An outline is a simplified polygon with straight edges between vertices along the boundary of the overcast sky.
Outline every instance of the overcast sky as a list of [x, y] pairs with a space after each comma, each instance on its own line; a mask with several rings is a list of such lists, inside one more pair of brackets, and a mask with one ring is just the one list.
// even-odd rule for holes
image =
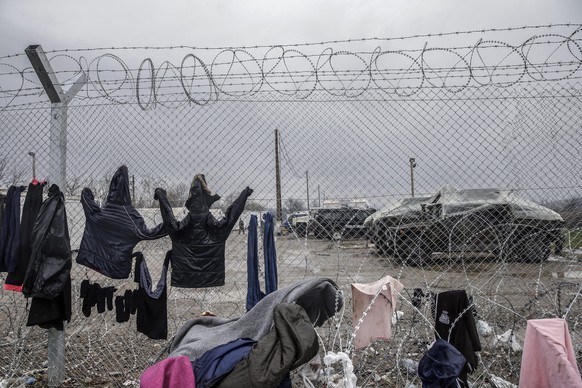
[[108, 0], [90, 1], [68, 0], [0, 0], [0, 56], [22, 52], [29, 44], [40, 43], [46, 51], [61, 49], [136, 46], [165, 46], [184, 45], [204, 47], [284, 44], [373, 37], [384, 38], [433, 33], [463, 31], [475, 29], [515, 27], [530, 25], [564, 23], [578, 23], [582, 21], [582, 0], [493, 0], [483, 1], [461, 0], [283, 0], [210, 1], [182, 0], [155, 1], [151, 0]]
[[[386, 115], [370, 105], [337, 105], [330, 104], [312, 111], [300, 104], [290, 105], [281, 110], [267, 104], [255, 104], [248, 115], [236, 104], [218, 121], [212, 113], [221, 107], [185, 111], [181, 117], [162, 109], [138, 114], [123, 105], [103, 116], [82, 110], [69, 114], [71, 127], [79, 130], [69, 135], [69, 145], [79, 144], [67, 154], [75, 161], [75, 153], [94, 156], [69, 168], [69, 174], [103, 176], [103, 170], [111, 172], [121, 163], [131, 164], [133, 174], [168, 176], [171, 171], [182, 177], [191, 177], [190, 167], [179, 170], [174, 167], [190, 157], [197, 166], [211, 175], [218, 172], [213, 151], [226, 146], [241, 147], [239, 135], [258, 136], [244, 154], [253, 156], [235, 160], [249, 176], [243, 176], [235, 169], [224, 167], [224, 171], [236, 172], [237, 179], [225, 175], [223, 183], [214, 178], [213, 183], [224, 195], [252, 182], [257, 198], [274, 198], [272, 182], [253, 174], [257, 171], [270, 171], [272, 156], [255, 157], [265, 149], [272, 150], [273, 128], [286, 128], [285, 143], [298, 174], [293, 174], [285, 189], [288, 196], [304, 192], [303, 172], [309, 168], [313, 187], [320, 185], [327, 195], [345, 197], [352, 195], [384, 197], [408, 192], [408, 156], [425, 155], [422, 165], [445, 172], [442, 177], [419, 167], [416, 177], [418, 191], [433, 192], [444, 183], [456, 183], [473, 187], [512, 186], [514, 176], [519, 176], [530, 185], [560, 187], [542, 167], [525, 165], [514, 175], [490, 174], [479, 180], [473, 179], [480, 166], [491, 162], [487, 153], [475, 155], [461, 147], [451, 148], [460, 151], [453, 156], [434, 149], [432, 139], [414, 135], [416, 130], [430, 133], [434, 126], [423, 118], [425, 113], [440, 124], [436, 129], [461, 131], [497, 128], [499, 136], [485, 139], [501, 156], [497, 171], [507, 171], [503, 164], [517, 158], [504, 152], [505, 137], [504, 113], [497, 107], [482, 109], [483, 115], [473, 115], [475, 122], [463, 117], [465, 107], [446, 102], [435, 111], [431, 106], [410, 104], [411, 112], [391, 102], [391, 117]], [[48, 52], [55, 50], [143, 46], [231, 47], [303, 43], [366, 38], [393, 38], [417, 35], [567, 23], [582, 24], [582, 0], [473, 1], [461, 0], [305, 1], [234, 1], [214, 0], [200, 1], [103, 0], [99, 1], [47, 0], [0, 0], [0, 56], [23, 53], [28, 45], [38, 43]], [[364, 130], [383, 133], [378, 143], [394, 150], [390, 164], [399, 167], [373, 179], [396, 183], [367, 187], [352, 180], [352, 186], [346, 187], [343, 178], [336, 177], [338, 170], [366, 180], [368, 171], [362, 171], [362, 166], [373, 165], [377, 159], [387, 163], [381, 146], [376, 147], [368, 162], [350, 163], [350, 159], [337, 158], [347, 152], [358, 153], [354, 143], [366, 151], [369, 145], [347, 137], [334, 143], [339, 146], [350, 144], [351, 150], [326, 149], [313, 138], [301, 133], [315, 124], [323, 140], [341, 133], [352, 136], [349, 130], [363, 123]], [[139, 148], [129, 157], [114, 147], [133, 149], [127, 142], [110, 142], [107, 135], [89, 142], [85, 136], [89, 128], [98, 129], [139, 128], [139, 141], [150, 131], [153, 140], [158, 127], [168, 126], [169, 121], [187, 135], [177, 134], [186, 147], [200, 143], [200, 151], [194, 155], [185, 151], [166, 154], [155, 172], [142, 158], [150, 159], [150, 152], [141, 152]], [[15, 151], [8, 140], [3, 144], [10, 156], [16, 154], [28, 161], [27, 152], [37, 139], [33, 136], [22, 137], [15, 125], [31, 126], [27, 120], [14, 123], [5, 122], [20, 148]], [[485, 34], [486, 39], [505, 41], [518, 45], [535, 34], [557, 31], [543, 29]], [[421, 49], [426, 41], [436, 46], [438, 40], [423, 37], [415, 40], [380, 42], [384, 50], [398, 50], [398, 44], [408, 49]], [[324, 158], [316, 167], [314, 160], [295, 156], [305, 151], [304, 138], [316, 150], [325, 149]], [[3, 70], [12, 81], [3, 80], [0, 89], [20, 88], [19, 78], [12, 76], [13, 67], [5, 66]], [[154, 50], [135, 50], [138, 57], [129, 67], [135, 70], [145, 57], [154, 56]], [[207, 140], [211, 146], [197, 141], [210, 130], [222, 134], [222, 138]], [[0, 64], [19, 59], [18, 70], [30, 66], [25, 56], [0, 60]], [[463, 34], [442, 38], [455, 47], [462, 45]], [[94, 150], [99, 148], [99, 139], [108, 146], [106, 160]], [[545, 63], [548, 54], [540, 58], [534, 55], [536, 49], [528, 49], [534, 63]], [[476, 45], [480, 34], [466, 34], [467, 44]], [[166, 56], [169, 51], [180, 51], [174, 64], [179, 65], [184, 52], [177, 50], [156, 50]], [[211, 64], [215, 51], [202, 52], [204, 61]], [[522, 171], [536, 171], [541, 179], [525, 178]], [[248, 49], [260, 59], [268, 49]], [[62, 56], [52, 66], [59, 71], [66, 68], [59, 61], [68, 59]], [[114, 59], [105, 58], [103, 67], [120, 65]], [[370, 114], [374, 117], [364, 122], [353, 121], [352, 117], [364, 117]], [[47, 152], [39, 152], [39, 166], [46, 157]], [[482, 145], [483, 139], [476, 135], [471, 141]], [[393, 119], [394, 128], [385, 126], [386, 119]], [[388, 136], [404, 135], [409, 137], [394, 140]], [[466, 175], [457, 173], [460, 165], [464, 166]], [[169, 57], [154, 60], [156, 67]], [[149, 144], [143, 148], [150, 151], [157, 148]], [[447, 115], [448, 110], [458, 111], [457, 115]], [[167, 145], [165, 149], [177, 150], [175, 145]], [[122, 52], [124, 60], [133, 52]], [[535, 163], [553, 166], [534, 158]], [[232, 128], [227, 137], [223, 128]], [[324, 47], [315, 45], [316, 54]], [[205, 147], [210, 150], [208, 154], [201, 154]], [[538, 112], [533, 105], [528, 112]], [[566, 28], [569, 35], [575, 28]], [[178, 161], [169, 163], [174, 156]], [[561, 153], [566, 160], [569, 154]]]

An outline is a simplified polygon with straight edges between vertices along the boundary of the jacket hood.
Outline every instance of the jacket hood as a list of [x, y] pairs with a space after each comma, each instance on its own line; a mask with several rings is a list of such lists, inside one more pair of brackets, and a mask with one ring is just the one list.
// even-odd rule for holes
[[221, 198], [219, 195], [211, 195], [211, 192], [206, 182], [204, 174], [199, 174], [194, 177], [190, 190], [189, 197], [185, 204], [186, 208], [191, 212], [196, 212], [209, 211], [210, 207], [217, 201]]
[[127, 167], [123, 165], [116, 171], [111, 181], [107, 198], [107, 203], [112, 203], [124, 205], [131, 205], [132, 203], [130, 192], [128, 171]]

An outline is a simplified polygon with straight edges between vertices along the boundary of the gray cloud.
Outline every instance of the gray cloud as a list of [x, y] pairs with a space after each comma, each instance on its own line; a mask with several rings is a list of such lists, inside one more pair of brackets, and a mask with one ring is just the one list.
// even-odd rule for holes
[[28, 44], [41, 43], [48, 50], [54, 49], [103, 47], [188, 45], [200, 47], [285, 44], [369, 37], [392, 37], [442, 32], [541, 24], [576, 22], [575, 16], [582, 15], [582, 3], [576, 0], [538, 1], [507, 1], [499, 0], [480, 2], [456, 0], [440, 1], [407, 0], [389, 1], [316, 1], [302, 0], [266, 1], [172, 1], [161, 3], [157, 1], [123, 1], [107, 0], [95, 2], [81, 2], [73, 0], [58, 0], [54, 1], [34, 0], [29, 1], [5, 0], [0, 5], [0, 55], [21, 53]]

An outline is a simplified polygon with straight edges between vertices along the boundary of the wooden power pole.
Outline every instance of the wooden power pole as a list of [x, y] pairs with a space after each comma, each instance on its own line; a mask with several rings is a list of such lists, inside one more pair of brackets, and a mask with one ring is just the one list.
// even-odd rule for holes
[[276, 180], [276, 221], [281, 222], [282, 220], [282, 210], [281, 189], [280, 169], [279, 150], [279, 134], [278, 129], [275, 129], [275, 158]]

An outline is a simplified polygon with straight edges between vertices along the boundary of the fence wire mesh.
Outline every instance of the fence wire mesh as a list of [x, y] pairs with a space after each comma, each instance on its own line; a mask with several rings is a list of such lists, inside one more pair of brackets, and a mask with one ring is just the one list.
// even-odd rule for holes
[[[164, 187], [179, 219], [186, 214], [184, 205], [193, 175], [203, 172], [212, 191], [222, 196], [213, 212], [219, 215], [247, 185], [254, 190], [242, 218], [247, 226], [251, 214], [277, 213], [276, 160], [280, 170], [281, 213], [276, 242], [280, 287], [310, 276], [331, 277], [344, 291], [345, 307], [320, 330], [322, 349], [350, 354], [359, 386], [404, 386], [421, 383], [413, 368], [435, 336], [429, 293], [465, 289], [473, 301], [475, 318], [491, 329], [481, 331], [480, 367], [468, 379], [477, 386], [492, 384], [499, 378], [517, 385], [527, 319], [557, 317], [567, 319], [578, 362], [581, 366], [582, 214], [582, 71], [581, 26], [553, 25], [388, 39], [369, 39], [267, 47], [202, 48], [192, 47], [93, 49], [46, 51], [55, 76], [65, 93], [82, 74], [87, 81], [65, 108], [52, 106], [25, 54], [0, 57], [0, 118], [3, 142], [0, 148], [0, 181], [3, 188], [29, 183], [32, 168], [37, 178], [54, 181], [51, 131], [57, 110], [66, 116], [66, 139], [59, 148], [66, 151], [66, 208], [73, 255], [72, 281], [73, 313], [65, 332], [65, 386], [137, 386], [142, 370], [165, 356], [172, 335], [186, 321], [208, 311], [227, 318], [244, 314], [247, 288], [247, 234], [235, 228], [226, 244], [226, 285], [203, 289], [168, 288], [168, 340], [152, 340], [135, 330], [135, 317], [117, 324], [114, 310], [84, 315], [79, 286], [84, 279], [117, 289], [115, 296], [137, 287], [132, 279], [113, 280], [74, 262], [86, 223], [79, 195], [83, 187], [91, 188], [99, 204], [104, 204], [112, 175], [121, 164], [129, 167], [133, 203], [150, 227], [162, 222], [153, 189]], [[30, 302], [19, 293], [0, 290], [0, 373], [7, 386], [16, 386], [30, 377], [45, 385], [49, 361], [47, 330], [26, 326]], [[352, 339], [354, 333], [350, 283], [370, 283], [390, 274], [405, 286], [398, 296], [392, 339], [354, 351]], [[140, 242], [134, 250], [143, 252], [155, 283], [160, 276], [170, 238]], [[337, 383], [337, 374], [294, 376], [295, 385]]]

